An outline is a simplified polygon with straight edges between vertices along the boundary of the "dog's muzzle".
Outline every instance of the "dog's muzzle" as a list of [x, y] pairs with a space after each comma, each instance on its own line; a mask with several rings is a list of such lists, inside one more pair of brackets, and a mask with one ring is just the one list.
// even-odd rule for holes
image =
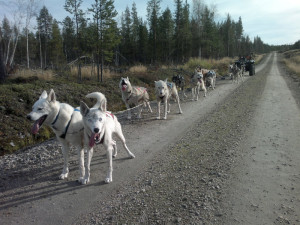
[[[45, 116], [41, 116], [38, 120], [35, 121], [33, 126], [31, 130], [31, 131], [33, 134], [37, 134], [40, 128], [46, 119], [47, 117], [47, 115], [43, 115]], [[31, 116], [29, 115], [27, 115], [27, 119], [32, 120]]]
[[97, 144], [101, 143], [100, 136], [100, 131], [99, 133], [100, 129], [98, 128], [94, 128], [93, 132], [94, 131], [91, 136], [89, 142], [89, 146], [92, 147], [96, 144]]

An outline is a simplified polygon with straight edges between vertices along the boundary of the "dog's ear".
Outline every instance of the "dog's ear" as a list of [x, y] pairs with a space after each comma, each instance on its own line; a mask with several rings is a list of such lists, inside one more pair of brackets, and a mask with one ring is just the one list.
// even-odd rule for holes
[[49, 102], [53, 102], [53, 104], [56, 100], [56, 96], [55, 93], [53, 89], [51, 89], [49, 95], [47, 99]]
[[41, 94], [39, 98], [42, 99], [46, 99], [48, 96], [47, 92], [44, 90], [42, 94]]
[[107, 102], [106, 98], [102, 100], [100, 104], [100, 110], [104, 112], [108, 111], [107, 110]]
[[166, 84], [168, 82], [168, 78], [166, 78], [165, 80]]
[[88, 106], [86, 104], [86, 102], [85, 104], [82, 100], [80, 103], [80, 114], [81, 112], [82, 116], [86, 116], [89, 112], [90, 110]]
[[129, 78], [128, 75], [126, 79], [129, 81]]

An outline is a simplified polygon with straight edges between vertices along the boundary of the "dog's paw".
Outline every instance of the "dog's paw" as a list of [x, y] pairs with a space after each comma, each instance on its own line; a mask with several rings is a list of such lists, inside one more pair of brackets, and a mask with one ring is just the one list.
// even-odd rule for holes
[[83, 184], [84, 185], [89, 183], [89, 178], [85, 178], [81, 177], [77, 180], [80, 184]]
[[162, 118], [165, 120], [168, 118], [166, 116]]
[[160, 120], [160, 117], [156, 117], [157, 120]]
[[62, 173], [59, 177], [59, 179], [64, 180], [62, 179], [68, 178], [68, 173]]
[[183, 114], [183, 112], [181, 111], [179, 111], [179, 114]]
[[105, 180], [105, 183], [108, 184], [112, 182], [112, 178], [107, 177]]

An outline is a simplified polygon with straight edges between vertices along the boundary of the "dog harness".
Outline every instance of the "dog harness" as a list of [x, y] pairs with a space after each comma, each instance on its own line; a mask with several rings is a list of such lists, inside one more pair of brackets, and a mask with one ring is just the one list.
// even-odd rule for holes
[[[146, 89], [145, 87], [142, 91], [140, 87], [135, 88], [143, 94], [148, 90]], [[126, 93], [130, 93], [130, 94], [126, 100], [129, 101], [133, 94], [131, 89], [131, 91]], [[140, 101], [141, 97], [140, 99], [137, 100]]]
[[60, 112], [60, 109], [54, 120], [51, 124], [53, 126], [56, 122], [59, 116]]
[[[66, 135], [70, 125], [74, 112], [73, 112], [69, 121], [68, 122], [67, 127], [66, 125], [65, 132], [59, 137], [65, 139]], [[75, 108], [74, 111], [76, 111], [80, 112], [80, 110]]]
[[171, 90], [173, 86], [173, 83], [169, 82], [167, 82], [167, 85]]

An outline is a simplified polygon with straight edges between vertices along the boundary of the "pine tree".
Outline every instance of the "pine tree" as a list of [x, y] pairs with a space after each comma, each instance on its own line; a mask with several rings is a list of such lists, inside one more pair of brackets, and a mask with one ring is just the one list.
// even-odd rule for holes
[[159, 48], [157, 49], [161, 50], [159, 52], [160, 60], [164, 62], [170, 62], [171, 60], [171, 56], [173, 52], [174, 44], [173, 38], [174, 36], [174, 22], [172, 16], [172, 14], [169, 8], [165, 8], [167, 9], [162, 13], [162, 15], [159, 19], [159, 36], [158, 38]]
[[41, 64], [41, 68], [43, 68], [43, 63], [45, 68], [46, 66], [47, 68], [48, 60], [48, 43], [51, 36], [52, 30], [52, 17], [47, 8], [44, 6], [40, 11], [39, 15], [37, 18], [38, 29], [38, 33], [40, 45], [40, 54]]
[[98, 81], [103, 81], [103, 65], [105, 61], [111, 62], [114, 54], [114, 49], [118, 44], [120, 40], [118, 34], [117, 22], [114, 18], [117, 16], [117, 12], [115, 9], [113, 0], [95, 0], [95, 2], [90, 10], [93, 14], [94, 20], [96, 24], [97, 31], [97, 38], [96, 43], [98, 43], [98, 50], [97, 54], [101, 59], [101, 80], [99, 74], [99, 68], [97, 71]]
[[152, 62], [156, 63], [157, 57], [157, 45], [158, 39], [157, 41], [158, 29], [158, 19], [160, 15], [160, 6], [161, 0], [149, 0], [147, 4], [147, 15], [149, 27], [149, 39], [150, 43], [149, 47], [150, 47], [152, 51], [151, 59], [152, 57]]
[[50, 43], [49, 43], [51, 51], [50, 54], [50, 59], [54, 64], [56, 67], [64, 62], [63, 51], [63, 45], [62, 36], [61, 36], [59, 27], [58, 22], [54, 19], [52, 26], [52, 31]]
[[74, 23], [71, 18], [67, 16], [63, 21], [62, 35], [63, 39], [63, 49], [65, 57], [67, 62], [76, 59], [76, 50], [74, 47], [76, 44], [76, 39], [75, 28]]

